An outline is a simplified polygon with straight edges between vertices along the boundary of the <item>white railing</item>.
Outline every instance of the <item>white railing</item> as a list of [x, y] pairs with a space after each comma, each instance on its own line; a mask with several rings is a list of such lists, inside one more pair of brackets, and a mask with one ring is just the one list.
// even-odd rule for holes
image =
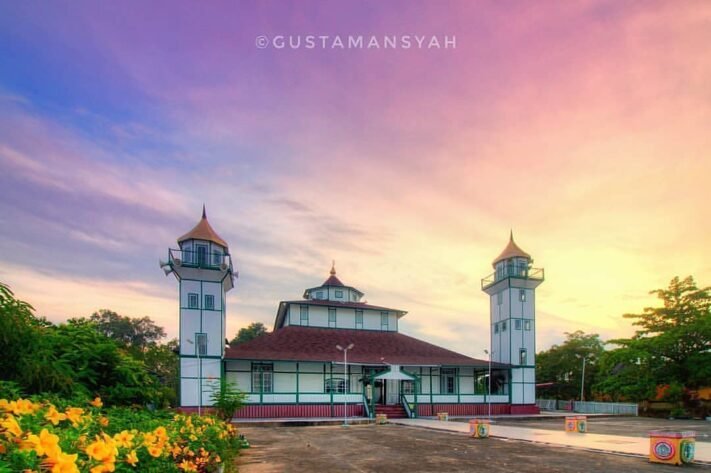
[[557, 409], [557, 401], [555, 400], [541, 399], [537, 399], [536, 404], [539, 409], [544, 410], [552, 411]]
[[595, 414], [629, 415], [638, 416], [638, 405], [630, 403], [587, 402], [577, 401], [552, 400], [544, 399], [536, 399], [536, 405], [542, 410], [554, 410], [569, 411], [578, 413]]
[[576, 401], [574, 404], [574, 411], [581, 413], [596, 413], [603, 414], [626, 415], [638, 416], [638, 404], [596, 402], [586, 402]]

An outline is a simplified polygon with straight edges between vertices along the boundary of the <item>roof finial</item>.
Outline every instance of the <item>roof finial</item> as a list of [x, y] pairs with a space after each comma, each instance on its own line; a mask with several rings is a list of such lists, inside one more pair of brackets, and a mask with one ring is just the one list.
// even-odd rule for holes
[[514, 242], [512, 241], [514, 241], [512, 227], [510, 230], [510, 241]]
[[202, 215], [202, 219], [206, 219], [206, 210], [204, 202], [203, 204]]
[[335, 265], [335, 260], [332, 260], [332, 267], [330, 271], [330, 275], [333, 276], [337, 275], [336, 274]]

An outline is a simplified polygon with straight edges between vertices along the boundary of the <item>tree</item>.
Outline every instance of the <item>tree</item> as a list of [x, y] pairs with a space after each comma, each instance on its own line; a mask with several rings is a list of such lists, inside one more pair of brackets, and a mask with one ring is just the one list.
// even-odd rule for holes
[[596, 380], [598, 362], [604, 351], [604, 346], [598, 334], [586, 334], [579, 330], [572, 333], [566, 333], [566, 341], [561, 345], [554, 345], [548, 350], [537, 354], [536, 358], [537, 380], [542, 383], [553, 382], [553, 386], [546, 388], [545, 395], [558, 399], [580, 399], [583, 364], [583, 359], [585, 364], [585, 384], [584, 388], [586, 400], [590, 398], [592, 387]]
[[711, 385], [711, 287], [698, 288], [693, 278], [689, 276], [681, 281], [678, 276], [671, 280], [668, 288], [650, 291], [662, 301], [662, 307], [646, 307], [641, 314], [623, 314], [624, 318], [634, 320], [633, 325], [640, 327], [632, 338], [613, 340], [609, 342], [620, 347], [609, 354], [604, 366], [609, 370], [608, 378], [599, 384], [600, 391], [614, 398], [622, 393], [637, 402], [652, 397], [656, 385], [678, 385], [691, 388]]
[[235, 337], [230, 341], [230, 345], [235, 345], [246, 342], [265, 334], [269, 333], [263, 323], [259, 322], [254, 322], [249, 325], [240, 329]]
[[106, 336], [116, 341], [122, 346], [139, 351], [144, 351], [151, 345], [153, 345], [166, 336], [165, 331], [162, 327], [156, 325], [149, 317], [137, 318], [133, 318], [121, 315], [113, 311], [105, 309], [101, 309], [90, 316], [88, 320], [96, 325], [97, 330]]

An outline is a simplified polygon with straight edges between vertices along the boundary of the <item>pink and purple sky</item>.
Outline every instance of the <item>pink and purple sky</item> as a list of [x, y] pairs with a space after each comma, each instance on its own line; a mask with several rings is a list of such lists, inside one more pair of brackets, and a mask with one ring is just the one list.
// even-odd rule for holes
[[[639, 2], [619, 1], [291, 2], [0, 2], [0, 278], [55, 323], [107, 307], [126, 315], [151, 317], [177, 335], [177, 283], [161, 273], [157, 262], [198, 219], [204, 202], [212, 225], [228, 241], [241, 277], [228, 297], [228, 334], [255, 320], [272, 326], [278, 301], [293, 299], [324, 280], [335, 258], [340, 279], [364, 291], [369, 302], [410, 311], [399, 326], [403, 332], [479, 358], [487, 346], [488, 300], [479, 285], [513, 229], [517, 241], [546, 271], [546, 282], [537, 290], [538, 348], [543, 350], [578, 328], [609, 339], [634, 332], [622, 315], [656, 302], [646, 292], [666, 285], [673, 276], [695, 275], [700, 284], [711, 284], [711, 2]], [[457, 37], [455, 48], [257, 48], [254, 40], [262, 34], [271, 40], [282, 35]]]

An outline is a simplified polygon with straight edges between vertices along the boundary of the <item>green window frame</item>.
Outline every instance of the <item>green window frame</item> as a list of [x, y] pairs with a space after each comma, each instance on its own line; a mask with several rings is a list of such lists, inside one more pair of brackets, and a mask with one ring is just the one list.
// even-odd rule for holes
[[252, 393], [273, 393], [273, 363], [253, 362], [251, 367], [252, 381]]
[[304, 326], [308, 326], [309, 324], [309, 307], [307, 306], [302, 305], [301, 307], [300, 305], [300, 325]]
[[204, 297], [204, 308], [208, 310], [214, 310], [215, 306], [215, 299], [214, 295], [208, 294], [207, 293]]
[[388, 312], [381, 312], [381, 330], [389, 330], [389, 316]]
[[346, 394], [349, 389], [349, 384], [344, 378], [340, 378], [335, 377], [324, 380], [324, 392], [327, 393], [342, 394]]
[[337, 322], [337, 317], [336, 308], [329, 308], [328, 311], [328, 326], [331, 328], [336, 328]]
[[525, 320], [524, 323], [524, 330], [527, 331], [531, 331], [531, 321], [529, 320]]
[[456, 394], [456, 368], [441, 368], [440, 373], [440, 394]]
[[521, 302], [525, 302], [526, 300], [526, 293], [525, 289], [520, 289], [519, 294], [519, 299]]
[[338, 298], [343, 298], [343, 290], [335, 290], [335, 297]]
[[506, 332], [507, 328], [507, 323], [506, 321], [502, 321], [501, 324], [501, 332]]
[[356, 310], [355, 313], [355, 326], [358, 330], [363, 328], [363, 311], [361, 310]]
[[495, 323], [494, 326], [494, 333], [497, 334], [499, 333], [499, 327], [498, 323]]
[[519, 319], [515, 319], [514, 322], [514, 326], [515, 330], [516, 330], [520, 331], [522, 327], [521, 320]]
[[199, 294], [195, 293], [188, 293], [188, 308], [193, 309], [198, 309], [199, 307]]
[[406, 395], [421, 394], [415, 390], [420, 391], [421, 387], [413, 380], [402, 380], [402, 393]]
[[520, 357], [519, 358], [519, 364], [524, 366], [527, 365], [527, 349], [523, 348], [521, 348], [519, 352]]

